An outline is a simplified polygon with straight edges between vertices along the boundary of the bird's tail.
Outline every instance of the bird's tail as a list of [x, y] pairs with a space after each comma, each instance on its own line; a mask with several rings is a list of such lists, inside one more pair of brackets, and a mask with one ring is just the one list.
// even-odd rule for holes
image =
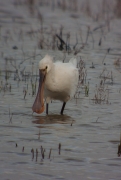
[[70, 63], [74, 65], [76, 68], [77, 66], [77, 59], [73, 57], [73, 58], [70, 59], [69, 62]]

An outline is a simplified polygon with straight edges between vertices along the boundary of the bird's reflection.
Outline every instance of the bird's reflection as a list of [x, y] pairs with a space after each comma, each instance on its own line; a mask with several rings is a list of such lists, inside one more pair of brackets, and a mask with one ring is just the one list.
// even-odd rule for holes
[[59, 115], [48, 115], [46, 116], [34, 116], [35, 121], [34, 119], [32, 122], [32, 123], [39, 124], [70, 124], [70, 125], [76, 120], [73, 120], [70, 116], [64, 115], [63, 116]]

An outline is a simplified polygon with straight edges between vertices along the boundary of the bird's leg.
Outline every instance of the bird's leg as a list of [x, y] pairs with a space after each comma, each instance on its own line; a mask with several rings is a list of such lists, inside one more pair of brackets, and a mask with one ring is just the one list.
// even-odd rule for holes
[[48, 109], [49, 105], [50, 104], [46, 103], [46, 113], [48, 116]]
[[64, 107], [65, 109], [66, 102], [64, 102], [61, 110], [60, 114], [63, 115]]

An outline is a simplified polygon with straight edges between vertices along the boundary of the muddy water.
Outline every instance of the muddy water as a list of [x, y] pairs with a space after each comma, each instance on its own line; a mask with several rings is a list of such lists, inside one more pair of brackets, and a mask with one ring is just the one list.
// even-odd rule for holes
[[[76, 33], [78, 38], [78, 48], [83, 44], [79, 34], [81, 30], [83, 41], [85, 41], [87, 34], [87, 25], [90, 25], [91, 30], [105, 23], [101, 20], [96, 22], [86, 15], [69, 11], [63, 11], [51, 5], [39, 7], [35, 3], [33, 10], [22, 1], [6, 1], [0, 3], [0, 23], [1, 27], [0, 36], [0, 179], [5, 180], [7, 179], [14, 180], [52, 179], [67, 179], [71, 180], [76, 179], [102, 179], [120, 179], [121, 175], [120, 167], [121, 163], [121, 158], [117, 156], [118, 146], [120, 139], [121, 115], [121, 79], [120, 66], [116, 67], [112, 64], [120, 55], [121, 48], [120, 47], [121, 40], [120, 39], [121, 35], [120, 31], [121, 25], [121, 21], [117, 19], [110, 20], [110, 32], [106, 26], [103, 30], [104, 35], [101, 46], [98, 46], [102, 31], [99, 30], [93, 33], [94, 40], [89, 36], [87, 45], [77, 55], [78, 62], [81, 55], [87, 71], [86, 85], [89, 81], [89, 96], [86, 97], [84, 91], [84, 85], [78, 90], [81, 92], [77, 100], [73, 99], [68, 102], [63, 116], [59, 115], [62, 103], [57, 101], [51, 103], [49, 107], [49, 113], [48, 117], [44, 112], [42, 115], [32, 114], [31, 108], [35, 98], [35, 94], [32, 95], [32, 84], [37, 80], [36, 86], [38, 86], [38, 61], [47, 53], [53, 55], [57, 59], [62, 59], [66, 56], [65, 61], [68, 61], [73, 55], [73, 51], [69, 54], [62, 51], [57, 50], [57, 44], [55, 50], [52, 49], [51, 40], [53, 32], [59, 33], [61, 25], [64, 27], [63, 32], [66, 40], [66, 33], [70, 32], [70, 47], [76, 43]], [[103, 71], [105, 67], [105, 76], [112, 72], [113, 84], [111, 78], [106, 79], [105, 86], [109, 91], [109, 95], [108, 102], [95, 103], [93, 100], [97, 86], [99, 86], [101, 80], [100, 75]], [[43, 49], [38, 48], [39, 39], [42, 38], [39, 32], [41, 28], [40, 22], [38, 19], [37, 10], [43, 15], [43, 29], [44, 40]], [[108, 48], [111, 48], [111, 52], [106, 54]], [[42, 147], [44, 150], [44, 156], [41, 152]], [[90, 68], [93, 62], [95, 68]], [[20, 73], [24, 71], [24, 76]], [[34, 153], [30, 152], [33, 148]], [[59, 151], [59, 143], [61, 146]], [[47, 41], [49, 45], [46, 45]]]

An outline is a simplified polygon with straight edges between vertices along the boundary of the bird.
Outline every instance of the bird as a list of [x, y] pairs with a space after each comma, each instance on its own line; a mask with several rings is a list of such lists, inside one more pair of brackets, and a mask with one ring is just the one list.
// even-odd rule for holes
[[73, 97], [76, 91], [78, 83], [79, 76], [79, 72], [77, 66], [77, 59], [74, 57], [70, 59], [68, 63], [64, 63], [58, 60], [59, 61], [54, 62], [53, 57], [47, 54], [39, 63], [39, 83], [38, 90], [34, 103], [32, 107], [33, 112], [35, 112], [39, 114], [43, 113], [45, 109], [44, 102], [46, 102], [46, 113], [48, 116], [49, 103], [53, 100], [59, 100], [63, 102], [62, 108], [61, 109], [60, 114], [63, 115], [64, 109], [67, 102], [68, 101]]

